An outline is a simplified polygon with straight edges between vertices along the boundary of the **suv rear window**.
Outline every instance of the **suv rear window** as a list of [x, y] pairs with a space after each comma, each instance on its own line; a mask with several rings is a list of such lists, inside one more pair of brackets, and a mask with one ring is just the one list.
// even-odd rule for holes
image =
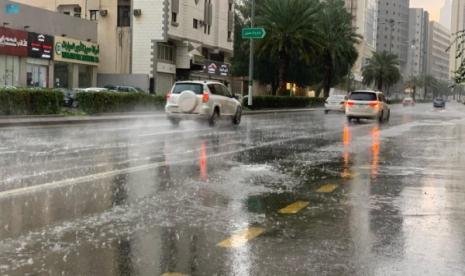
[[193, 91], [195, 94], [199, 94], [199, 95], [203, 94], [203, 86], [202, 84], [190, 83], [178, 83], [180, 84], [176, 84], [174, 88], [172, 93], [175, 94], [179, 94], [187, 90]]
[[375, 93], [367, 92], [352, 92], [349, 98], [350, 100], [363, 101], [376, 101], [377, 99], [377, 98]]

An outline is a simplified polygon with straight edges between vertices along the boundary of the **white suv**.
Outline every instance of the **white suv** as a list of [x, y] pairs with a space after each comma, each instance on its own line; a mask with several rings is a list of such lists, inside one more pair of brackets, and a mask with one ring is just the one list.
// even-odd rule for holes
[[179, 121], [185, 119], [204, 119], [208, 120], [209, 124], [213, 126], [220, 117], [227, 117], [231, 118], [233, 124], [237, 125], [241, 123], [242, 105], [233, 95], [226, 86], [221, 83], [212, 81], [183, 81], [181, 82], [176, 82], [171, 90], [167, 95], [167, 100], [165, 109], [168, 119], [175, 125], [179, 124]]
[[388, 105], [385, 97], [383, 93], [381, 92], [366, 90], [360, 91], [355, 91], [349, 94], [348, 99], [346, 103], [346, 115], [349, 122], [353, 119], [377, 119], [380, 123], [389, 121], [390, 117], [390, 109]]

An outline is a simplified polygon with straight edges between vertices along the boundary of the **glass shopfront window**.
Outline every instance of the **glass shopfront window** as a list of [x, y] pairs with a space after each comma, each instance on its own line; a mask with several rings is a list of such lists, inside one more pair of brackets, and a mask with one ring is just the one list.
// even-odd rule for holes
[[20, 58], [15, 56], [12, 56], [0, 55], [0, 87], [5, 86], [19, 86], [20, 64]]
[[28, 87], [40, 87], [44, 88], [48, 87], [48, 67], [46, 66], [32, 64], [28, 64], [27, 67], [27, 83]]

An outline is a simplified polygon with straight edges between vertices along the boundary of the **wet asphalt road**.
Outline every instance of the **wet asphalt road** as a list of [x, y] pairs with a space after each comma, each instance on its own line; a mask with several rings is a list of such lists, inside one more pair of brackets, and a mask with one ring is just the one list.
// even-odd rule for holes
[[433, 110], [430, 105], [419, 105], [413, 108], [393, 107], [391, 122], [385, 126], [367, 122], [349, 125], [341, 114], [325, 115], [321, 112], [248, 116], [238, 129], [225, 122], [213, 129], [195, 122], [183, 122], [179, 128], [173, 128], [164, 120], [127, 123], [0, 129], [0, 275], [465, 275], [465, 106], [450, 104], [445, 111]]

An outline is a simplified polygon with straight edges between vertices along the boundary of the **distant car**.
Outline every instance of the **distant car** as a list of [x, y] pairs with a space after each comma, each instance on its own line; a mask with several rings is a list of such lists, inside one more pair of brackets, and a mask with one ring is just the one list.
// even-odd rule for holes
[[407, 97], [403, 99], [402, 103], [404, 107], [407, 106], [415, 106], [415, 100], [414, 102], [413, 98], [409, 97]]
[[444, 108], [446, 107], [446, 103], [444, 99], [440, 98], [436, 98], [433, 100], [433, 104], [434, 108]]
[[78, 89], [82, 91], [80, 92], [108, 92], [109, 90], [110, 89], [99, 87], [88, 87], [90, 88]]
[[136, 87], [128, 86], [119, 86], [111, 85], [107, 85], [103, 87], [105, 88], [112, 91], [128, 93], [146, 93], [141, 89]]
[[383, 93], [375, 91], [367, 90], [363, 90], [359, 91], [355, 91], [349, 94], [348, 99], [346, 105], [346, 115], [349, 122], [353, 119], [377, 119], [380, 123], [389, 121], [390, 117], [390, 109], [385, 97]]
[[174, 125], [178, 124], [180, 120], [189, 119], [203, 119], [208, 120], [209, 124], [213, 126], [220, 117], [229, 117], [234, 125], [239, 125], [241, 121], [242, 111], [242, 106], [240, 101], [236, 99], [226, 86], [221, 83], [213, 81], [183, 81], [181, 82], [176, 82], [170, 91], [167, 95], [167, 101], [165, 109], [168, 118]]
[[345, 103], [347, 99], [348, 98], [344, 95], [333, 95], [329, 97], [328, 97], [326, 101], [325, 102], [325, 112], [326, 114], [330, 112], [331, 111], [335, 111], [344, 112], [345, 110]]
[[1, 84], [0, 89], [7, 89], [12, 90], [17, 89], [17, 87], [9, 85], [2, 85]]

